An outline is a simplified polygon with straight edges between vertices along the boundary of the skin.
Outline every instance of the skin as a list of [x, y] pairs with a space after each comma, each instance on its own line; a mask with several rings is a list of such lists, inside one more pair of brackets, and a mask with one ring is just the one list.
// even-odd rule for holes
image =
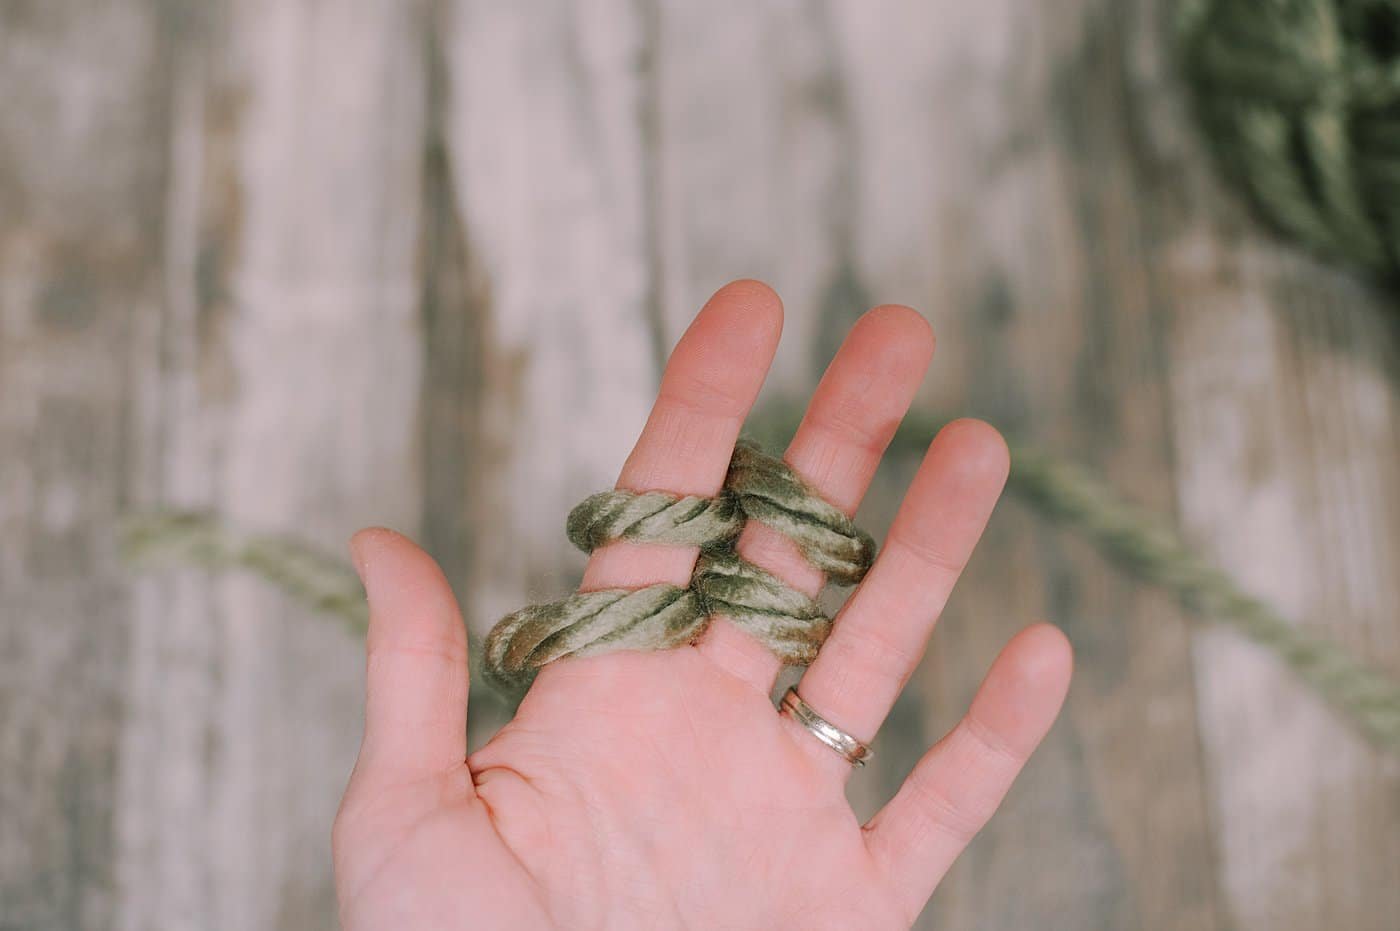
[[[511, 722], [475, 754], [466, 752], [467, 638], [453, 594], [435, 563], [406, 538], [375, 528], [356, 535], [351, 548], [370, 602], [365, 735], [334, 829], [333, 844], [341, 923], [350, 931], [365, 929], [562, 928], [904, 928], [914, 921], [953, 861], [993, 812], [1060, 710], [1071, 674], [1071, 651], [1061, 632], [1041, 623], [1018, 633], [995, 660], [965, 718], [922, 758], [893, 799], [864, 825], [844, 798], [851, 766], [775, 709], [770, 697], [779, 665], [762, 647], [720, 617], [698, 643], [676, 650], [562, 660], [543, 669]], [[838, 616], [831, 636], [799, 684], [801, 696], [823, 716], [864, 741], [872, 739], [923, 654], [934, 625], [1001, 492], [1009, 466], [1005, 442], [985, 423], [959, 420], [934, 437], [871, 571]], [[770, 365], [783, 322], [779, 298], [759, 282], [738, 281], [714, 294], [673, 351], [652, 413], [617, 486], [709, 495], [719, 490], [736, 437]], [[883, 305], [857, 322], [820, 384], [784, 458], [828, 500], [853, 513], [933, 356], [930, 326], [909, 308]], [[617, 543], [593, 553], [581, 588], [635, 587], [662, 581], [685, 585], [696, 555], [695, 549]], [[740, 537], [740, 553], [811, 593], [823, 582], [784, 537], [751, 522]]]

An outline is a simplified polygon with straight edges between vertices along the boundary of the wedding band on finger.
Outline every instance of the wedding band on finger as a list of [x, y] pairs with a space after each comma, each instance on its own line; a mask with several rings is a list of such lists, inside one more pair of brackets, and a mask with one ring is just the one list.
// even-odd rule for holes
[[874, 754], [870, 747], [822, 717], [798, 695], [796, 687], [791, 687], [785, 693], [780, 703], [779, 713], [793, 719], [821, 742], [832, 749], [854, 767], [863, 767]]

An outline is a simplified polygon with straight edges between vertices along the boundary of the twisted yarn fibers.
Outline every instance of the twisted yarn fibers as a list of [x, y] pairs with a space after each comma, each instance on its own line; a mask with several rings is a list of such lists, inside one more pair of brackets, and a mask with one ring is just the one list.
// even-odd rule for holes
[[1181, 0], [1176, 13], [1182, 67], [1195, 92], [1195, 109], [1225, 173], [1241, 185], [1265, 219], [1318, 253], [1394, 279], [1400, 272], [1400, 4], [1393, 0]]

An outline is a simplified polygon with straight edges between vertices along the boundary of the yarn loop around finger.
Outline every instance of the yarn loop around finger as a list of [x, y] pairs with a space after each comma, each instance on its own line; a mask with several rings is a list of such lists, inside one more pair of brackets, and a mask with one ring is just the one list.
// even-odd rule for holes
[[829, 581], [842, 585], [853, 585], [860, 581], [872, 563], [876, 547], [872, 537], [858, 527], [844, 512], [816, 494], [794, 470], [781, 460], [763, 453], [754, 443], [742, 442], [735, 449], [725, 486], [738, 497], [740, 510], [749, 518], [761, 521], [792, 540], [811, 564], [826, 573]]

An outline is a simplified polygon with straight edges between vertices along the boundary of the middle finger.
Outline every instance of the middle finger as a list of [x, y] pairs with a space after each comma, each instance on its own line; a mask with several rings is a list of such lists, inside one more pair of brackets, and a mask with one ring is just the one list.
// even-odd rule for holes
[[[933, 354], [934, 340], [930, 326], [918, 313], [906, 307], [888, 304], [869, 311], [855, 324], [825, 373], [783, 459], [822, 497], [849, 515], [855, 511], [868, 488], [885, 449], [913, 399]], [[766, 694], [771, 691], [781, 664], [762, 644], [719, 615], [696, 647], [730, 672]], [[810, 565], [791, 541], [766, 525], [754, 519], [746, 524], [736, 545], [739, 555], [776, 575], [807, 595], [815, 595], [824, 584], [824, 573]]]

